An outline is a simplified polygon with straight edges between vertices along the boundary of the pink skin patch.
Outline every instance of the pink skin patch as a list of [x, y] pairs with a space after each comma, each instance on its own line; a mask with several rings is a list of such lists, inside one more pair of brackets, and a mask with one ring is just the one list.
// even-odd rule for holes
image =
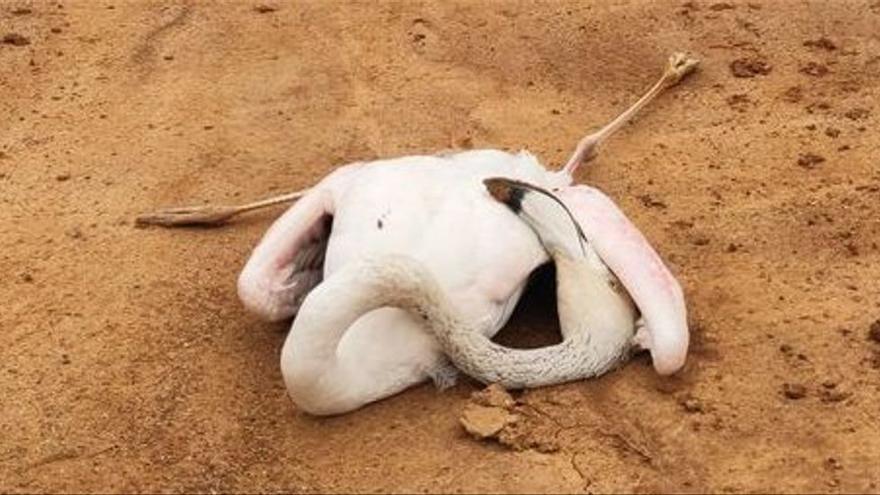
[[570, 211], [601, 258], [625, 287], [642, 314], [644, 325], [636, 334], [634, 343], [650, 351], [655, 369], [660, 375], [668, 375], [676, 372], [685, 364], [689, 340], [686, 308], [681, 287], [659, 256], [641, 233], [609, 198], [599, 190], [586, 186], [578, 185], [558, 189], [553, 192]]

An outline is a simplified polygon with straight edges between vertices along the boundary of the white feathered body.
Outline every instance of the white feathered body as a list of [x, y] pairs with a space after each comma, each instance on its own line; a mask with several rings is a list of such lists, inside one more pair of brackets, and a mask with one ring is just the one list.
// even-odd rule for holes
[[[409, 157], [352, 165], [353, 170], [339, 174], [338, 182], [330, 184], [336, 209], [324, 267], [326, 279], [347, 263], [386, 254], [402, 254], [422, 262], [433, 275], [459, 313], [487, 336], [493, 335], [504, 326], [519, 298], [530, 273], [549, 258], [534, 232], [504, 206], [490, 198], [481, 181], [489, 177], [509, 177], [550, 188], [569, 184], [566, 176], [549, 172], [529, 153], [512, 154], [493, 150], [480, 150], [447, 155]], [[387, 358], [401, 367], [401, 355], [412, 354], [411, 366], [424, 366], [426, 354], [435, 354], [438, 365], [442, 354], [433, 337], [406, 311], [395, 308], [383, 308], [365, 315], [346, 331], [337, 351], [341, 361], [369, 359], [379, 361]], [[387, 369], [378, 361], [369, 369]], [[420, 370], [428, 375], [433, 370]]]

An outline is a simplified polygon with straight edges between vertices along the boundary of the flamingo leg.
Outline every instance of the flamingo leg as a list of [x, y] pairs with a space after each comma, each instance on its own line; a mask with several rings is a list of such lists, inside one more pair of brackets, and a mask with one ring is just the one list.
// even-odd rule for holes
[[689, 57], [682, 53], [674, 53], [669, 59], [663, 74], [657, 82], [637, 101], [630, 107], [596, 132], [588, 135], [581, 139], [572, 155], [561, 171], [572, 178], [579, 166], [592, 160], [598, 153], [598, 148], [607, 139], [628, 122], [645, 106], [652, 101], [666, 89], [676, 84], [687, 75], [695, 70], [698, 63], [697, 59]]
[[293, 202], [303, 197], [310, 192], [310, 188], [304, 190], [286, 193], [246, 204], [230, 206], [218, 205], [167, 208], [150, 213], [139, 215], [136, 219], [136, 223], [141, 226], [156, 225], [166, 227], [195, 226], [195, 225], [212, 226], [220, 225], [242, 213], [266, 208], [271, 206]]

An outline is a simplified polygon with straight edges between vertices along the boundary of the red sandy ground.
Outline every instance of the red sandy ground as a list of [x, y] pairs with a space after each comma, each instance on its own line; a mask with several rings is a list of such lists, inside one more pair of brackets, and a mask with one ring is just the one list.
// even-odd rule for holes
[[[0, 11], [0, 341], [0, 491], [540, 491], [829, 491], [880, 491], [880, 343], [869, 339], [869, 326], [880, 317], [880, 166], [877, 162], [880, 77], [880, 4], [876, 0], [821, 2], [514, 2], [286, 3], [89, 0], [51, 2], [2, 1]], [[581, 136], [619, 111], [652, 83], [669, 52], [685, 49], [703, 58], [702, 71], [665, 97], [606, 147], [597, 162], [580, 176], [613, 196], [669, 261], [687, 290], [694, 347], [686, 369], [675, 378], [658, 378], [644, 357], [601, 379], [526, 392], [518, 399], [532, 410], [533, 446], [520, 451], [468, 438], [456, 420], [476, 384], [467, 380], [445, 393], [424, 385], [341, 418], [317, 419], [298, 413], [285, 395], [277, 364], [286, 326], [261, 323], [243, 311], [233, 290], [237, 272], [278, 209], [214, 230], [136, 230], [133, 216], [157, 207], [205, 201], [232, 203], [308, 186], [343, 162], [467, 147], [529, 148], [549, 163], [561, 163]], [[553, 337], [555, 308], [546, 283], [527, 298], [505, 338], [526, 343], [525, 333]]]

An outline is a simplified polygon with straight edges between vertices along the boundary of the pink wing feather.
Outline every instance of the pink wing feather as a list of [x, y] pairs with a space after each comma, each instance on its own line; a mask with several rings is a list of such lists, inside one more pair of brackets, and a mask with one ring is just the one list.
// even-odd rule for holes
[[240, 299], [249, 310], [269, 321], [279, 321], [293, 316], [297, 311], [303, 299], [322, 279], [322, 268], [334, 207], [332, 194], [322, 183], [314, 187], [275, 222], [257, 245], [240, 275], [238, 282], [238, 291]]
[[599, 190], [587, 186], [579, 185], [563, 188], [554, 192], [569, 210], [598, 254], [624, 285], [643, 315], [646, 324], [647, 334], [638, 336], [641, 346], [650, 350], [656, 372], [665, 375], [675, 373], [683, 366], [686, 358], [689, 340], [686, 308], [682, 290], [678, 282], [642, 234], [629, 220], [613, 201]]

